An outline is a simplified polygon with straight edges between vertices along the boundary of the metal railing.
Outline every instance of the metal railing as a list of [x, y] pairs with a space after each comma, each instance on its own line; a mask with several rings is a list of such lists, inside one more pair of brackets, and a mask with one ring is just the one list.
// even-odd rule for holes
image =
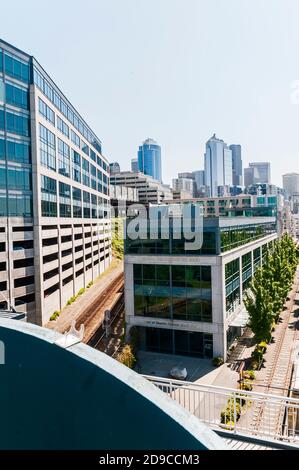
[[[215, 429], [222, 428], [236, 434], [240, 433], [254, 436], [299, 443], [299, 399], [295, 398], [264, 393], [240, 390], [210, 385], [175, 380], [150, 376], [144, 377], [202, 421]], [[264, 410], [262, 423], [257, 420], [262, 406]]]

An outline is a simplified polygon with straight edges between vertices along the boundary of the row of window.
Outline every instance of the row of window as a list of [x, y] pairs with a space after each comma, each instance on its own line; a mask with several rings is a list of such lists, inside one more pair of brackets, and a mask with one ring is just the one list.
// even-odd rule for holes
[[6, 81], [5, 88], [3, 82], [0, 77], [0, 88], [3, 90], [0, 94], [0, 101], [5, 102], [10, 105], [24, 109], [29, 111], [29, 94], [28, 90], [12, 84]]
[[14, 112], [10, 110], [6, 110], [6, 111], [2, 108], [0, 108], [0, 130], [6, 131], [10, 133], [28, 137], [30, 134], [30, 123], [29, 116], [25, 114], [18, 112]]
[[244, 226], [227, 228], [221, 229], [221, 251], [224, 252], [246, 244], [266, 236], [270, 234], [276, 233], [276, 223], [267, 223], [265, 224], [261, 224]]
[[[34, 83], [66, 118], [84, 137], [90, 144], [94, 146], [95, 150], [101, 153], [101, 143], [83, 121], [77, 113], [73, 111], [46, 79], [34, 66]], [[106, 167], [106, 163], [104, 162], [104, 163]]]
[[80, 154], [73, 149], [61, 139], [57, 138], [58, 161], [56, 163], [56, 137], [51, 131], [41, 124], [40, 125], [40, 157], [42, 165], [54, 171], [58, 170], [59, 173], [74, 180], [105, 194], [108, 195], [109, 178], [101, 171], [91, 164], [85, 159], [81, 158]]
[[0, 217], [5, 217], [9, 216], [16, 217], [33, 217], [32, 197], [31, 195], [21, 194], [13, 194], [10, 192], [7, 198], [6, 194], [0, 194]]
[[[84, 268], [80, 268], [80, 269], [75, 272], [75, 273], [71, 275], [66, 277], [62, 282], [63, 286], [67, 285], [68, 284], [73, 281], [74, 281], [74, 278], [77, 278], [84, 274]], [[59, 290], [59, 283], [57, 283], [52, 286], [44, 290], [44, 298], [48, 297], [54, 293]], [[87, 272], [97, 265], [105, 259], [109, 258], [109, 252], [107, 255], [97, 259], [92, 263], [85, 267], [85, 272]]]
[[23, 163], [27, 164], [31, 163], [31, 158], [30, 145], [28, 142], [17, 140], [11, 139], [7, 139], [6, 141], [2, 138], [0, 138], [0, 160], [5, 160], [7, 157], [7, 160], [14, 161], [19, 163]]
[[[41, 201], [42, 217], [58, 217], [58, 200], [59, 202], [59, 213], [60, 217], [90, 218], [105, 218], [109, 216], [109, 201], [80, 189], [55, 180], [44, 175], [41, 175]], [[57, 188], [59, 192], [57, 193]]]
[[11, 190], [24, 190], [29, 191], [32, 189], [31, 170], [26, 168], [12, 167], [7, 167], [7, 171], [5, 166], [0, 165], [0, 189], [5, 189], [7, 188]]
[[212, 301], [211, 270], [211, 266], [179, 266], [157, 265], [134, 265], [134, 289], [135, 315], [162, 318], [168, 318], [178, 320], [197, 321], [212, 322]]
[[[5, 74], [10, 76], [25, 83], [29, 83], [30, 74], [30, 70], [29, 63], [26, 62], [9, 53], [5, 52], [4, 55], [4, 70]], [[3, 71], [3, 66], [2, 68], [3, 60], [3, 52], [4, 51], [0, 50], [0, 71]]]

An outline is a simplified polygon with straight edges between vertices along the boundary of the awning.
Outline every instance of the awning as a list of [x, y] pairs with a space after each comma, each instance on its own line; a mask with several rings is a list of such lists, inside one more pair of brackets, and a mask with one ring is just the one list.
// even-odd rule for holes
[[233, 321], [229, 324], [229, 326], [236, 327], [245, 327], [248, 323], [249, 319], [249, 315], [245, 307], [243, 307], [241, 311], [237, 314]]

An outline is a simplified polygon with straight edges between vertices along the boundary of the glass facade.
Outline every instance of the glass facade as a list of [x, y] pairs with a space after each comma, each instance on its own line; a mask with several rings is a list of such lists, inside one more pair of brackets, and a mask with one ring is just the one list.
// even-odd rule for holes
[[172, 354], [192, 356], [203, 358], [213, 358], [213, 336], [207, 333], [183, 331], [157, 328], [145, 328], [145, 339], [146, 349], [149, 351]]
[[147, 139], [143, 144], [143, 145], [139, 147], [138, 156], [138, 167], [139, 171], [145, 174], [150, 176], [159, 181], [162, 181], [161, 158], [161, 148], [156, 142], [151, 139]]
[[226, 310], [227, 316], [234, 312], [238, 305], [240, 305], [240, 262], [239, 258], [230, 262], [225, 265], [225, 276], [226, 298]]
[[186, 255], [190, 256], [209, 255], [217, 255], [216, 234], [216, 230], [206, 231], [203, 232], [203, 243], [201, 249], [193, 250], [186, 250], [184, 245], [192, 240], [192, 232], [186, 233], [181, 232], [179, 233], [170, 226], [169, 239], [163, 239], [161, 236], [156, 240], [151, 239], [149, 229], [144, 239], [138, 238], [137, 240], [133, 240], [128, 236], [126, 237], [125, 244], [125, 248], [126, 254], [133, 254], [156, 255], [160, 254], [167, 255]]
[[182, 266], [152, 265], [145, 264], [141, 265], [134, 265], [134, 283], [135, 315], [189, 321], [212, 322], [212, 298], [211, 275], [211, 267], [207, 266]]
[[276, 223], [261, 223], [255, 224], [228, 227], [221, 229], [221, 252], [225, 252], [246, 244], [264, 237], [270, 234], [276, 233]]

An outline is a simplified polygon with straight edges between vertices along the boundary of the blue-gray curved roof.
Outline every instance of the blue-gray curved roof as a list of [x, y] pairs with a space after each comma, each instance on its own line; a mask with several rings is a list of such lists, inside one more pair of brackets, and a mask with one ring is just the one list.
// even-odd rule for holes
[[53, 331], [13, 320], [0, 320], [0, 356], [5, 350], [5, 364], [0, 366], [0, 396], [1, 408], [0, 449], [135, 449], [188, 449], [192, 450], [225, 448], [223, 440], [188, 412], [139, 375], [102, 353], [82, 344], [75, 345], [66, 350], [54, 344], [54, 336]]

